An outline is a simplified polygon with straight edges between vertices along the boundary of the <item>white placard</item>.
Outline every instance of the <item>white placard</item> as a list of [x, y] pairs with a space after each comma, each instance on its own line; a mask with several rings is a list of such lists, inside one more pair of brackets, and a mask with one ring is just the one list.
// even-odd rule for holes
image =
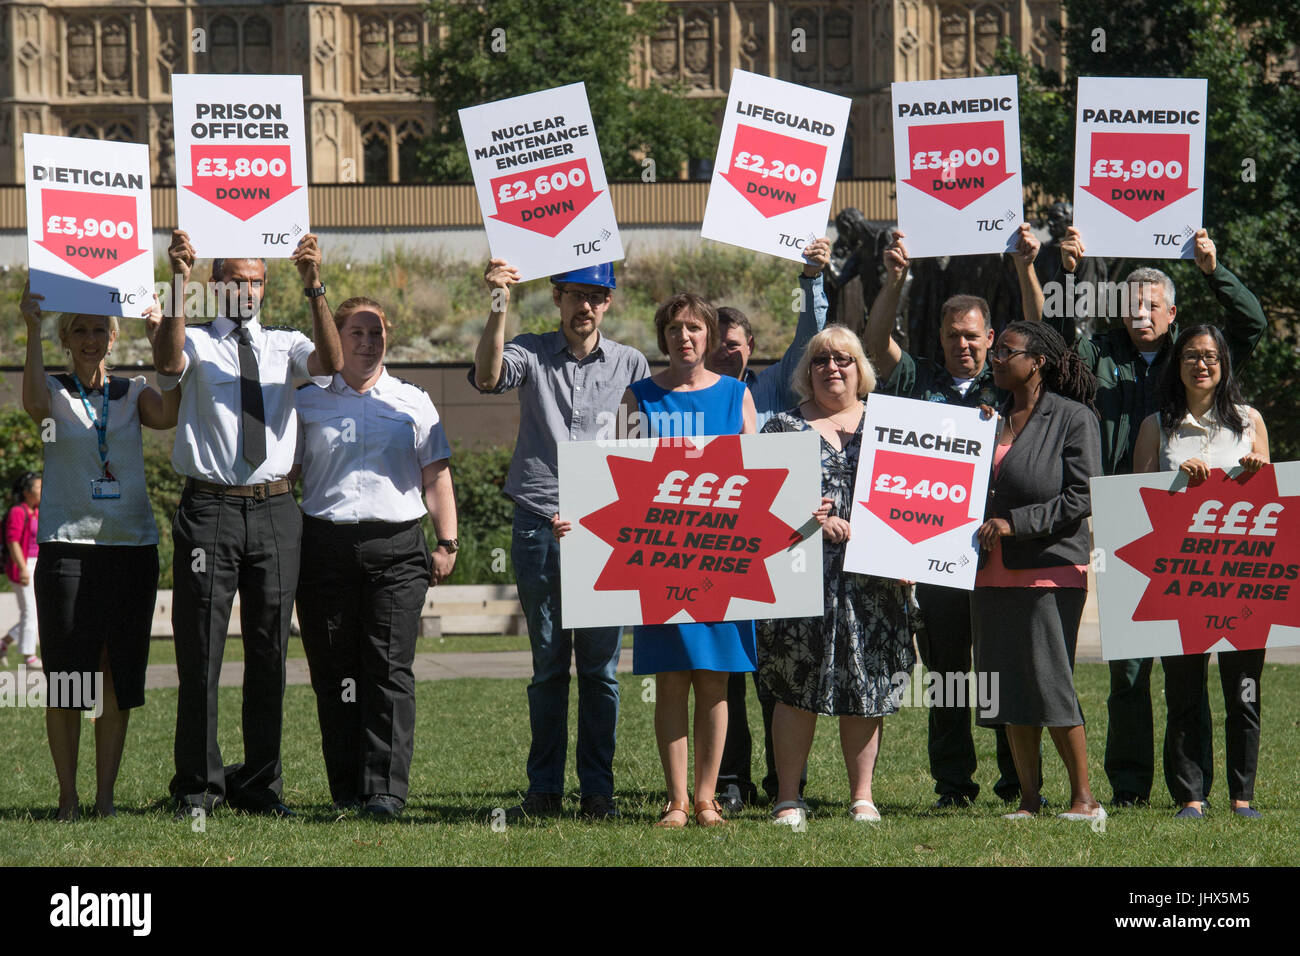
[[206, 75], [172, 74], [172, 97], [176, 150], [178, 220], [199, 257], [252, 257], [285, 258], [291, 255], [303, 235], [310, 231], [307, 185], [306, 137], [301, 75]]
[[1231, 474], [1216, 469], [1200, 486], [1189, 486], [1184, 475], [1173, 472], [1091, 478], [1090, 485], [1103, 659], [1113, 660], [1300, 645], [1300, 463], [1287, 462], [1269, 466], [1242, 482], [1237, 468]]
[[149, 152], [146, 145], [24, 133], [24, 166], [30, 291], [43, 296], [42, 310], [136, 317], [142, 316], [152, 303], [153, 271]]
[[1202, 222], [1207, 84], [1205, 79], [1102, 78], [1079, 77], [1076, 122], [1074, 224], [1084, 238], [1088, 256], [1193, 259], [1194, 234]]
[[736, 69], [733, 74], [701, 233], [703, 237], [803, 263], [802, 247], [826, 233], [851, 102], [848, 98]]
[[527, 280], [623, 259], [624, 253], [584, 84], [577, 83], [458, 110], [492, 257], [506, 259]]
[[679, 439], [567, 442], [558, 445], [560, 514], [574, 526], [561, 542], [562, 619], [564, 628], [819, 616], [823, 613], [822, 546], [820, 529], [812, 515], [820, 501], [820, 445], [814, 432]]
[[997, 76], [892, 83], [892, 112], [899, 229], [905, 234], [908, 253], [915, 257], [999, 253], [1013, 249], [1018, 228], [1024, 218], [1020, 152], [1017, 76]]
[[995, 439], [995, 419], [982, 419], [979, 409], [873, 394], [867, 402], [851, 520], [852, 533], [845, 552], [844, 570], [971, 590], [974, 586], [978, 546], [975, 534], [983, 521]]

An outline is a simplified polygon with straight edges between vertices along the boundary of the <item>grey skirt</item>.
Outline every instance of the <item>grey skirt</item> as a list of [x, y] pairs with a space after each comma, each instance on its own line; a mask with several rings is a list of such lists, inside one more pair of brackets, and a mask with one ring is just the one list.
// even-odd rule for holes
[[978, 587], [970, 594], [974, 664], [980, 682], [987, 681], [997, 713], [977, 711], [976, 721], [979, 726], [1020, 725], [1047, 727], [1083, 725], [1084, 720], [1072, 681], [1077, 634], [1087, 594], [1083, 588], [1032, 588]]

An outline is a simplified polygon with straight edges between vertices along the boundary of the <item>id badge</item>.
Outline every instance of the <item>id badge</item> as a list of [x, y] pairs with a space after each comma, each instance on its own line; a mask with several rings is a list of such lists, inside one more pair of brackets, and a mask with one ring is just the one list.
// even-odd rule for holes
[[91, 488], [92, 500], [117, 499], [121, 498], [120, 485], [116, 479], [106, 478], [92, 479]]

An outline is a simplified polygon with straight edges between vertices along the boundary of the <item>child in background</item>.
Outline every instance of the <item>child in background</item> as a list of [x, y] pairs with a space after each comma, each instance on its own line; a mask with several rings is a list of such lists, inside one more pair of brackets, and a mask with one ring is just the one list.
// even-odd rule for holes
[[40, 668], [43, 664], [36, 654], [37, 638], [37, 625], [34, 584], [36, 558], [38, 553], [37, 532], [42, 479], [39, 473], [26, 472], [15, 481], [13, 489], [16, 502], [7, 512], [4, 524], [4, 553], [5, 569], [18, 600], [20, 619], [0, 641], [0, 666], [8, 666], [7, 653], [10, 646], [17, 642], [27, 668]]

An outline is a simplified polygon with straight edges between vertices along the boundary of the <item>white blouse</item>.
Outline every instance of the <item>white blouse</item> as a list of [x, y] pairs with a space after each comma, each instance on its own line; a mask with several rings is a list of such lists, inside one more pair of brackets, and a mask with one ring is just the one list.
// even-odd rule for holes
[[1212, 469], [1230, 470], [1238, 465], [1241, 458], [1252, 451], [1255, 435], [1252, 415], [1253, 411], [1248, 405], [1238, 405], [1237, 410], [1246, 425], [1240, 438], [1228, 428], [1220, 424], [1213, 409], [1209, 409], [1199, 420], [1188, 411], [1172, 435], [1159, 425], [1158, 415], [1154, 416], [1160, 436], [1159, 471], [1177, 471], [1184, 461], [1195, 458], [1204, 462]]

